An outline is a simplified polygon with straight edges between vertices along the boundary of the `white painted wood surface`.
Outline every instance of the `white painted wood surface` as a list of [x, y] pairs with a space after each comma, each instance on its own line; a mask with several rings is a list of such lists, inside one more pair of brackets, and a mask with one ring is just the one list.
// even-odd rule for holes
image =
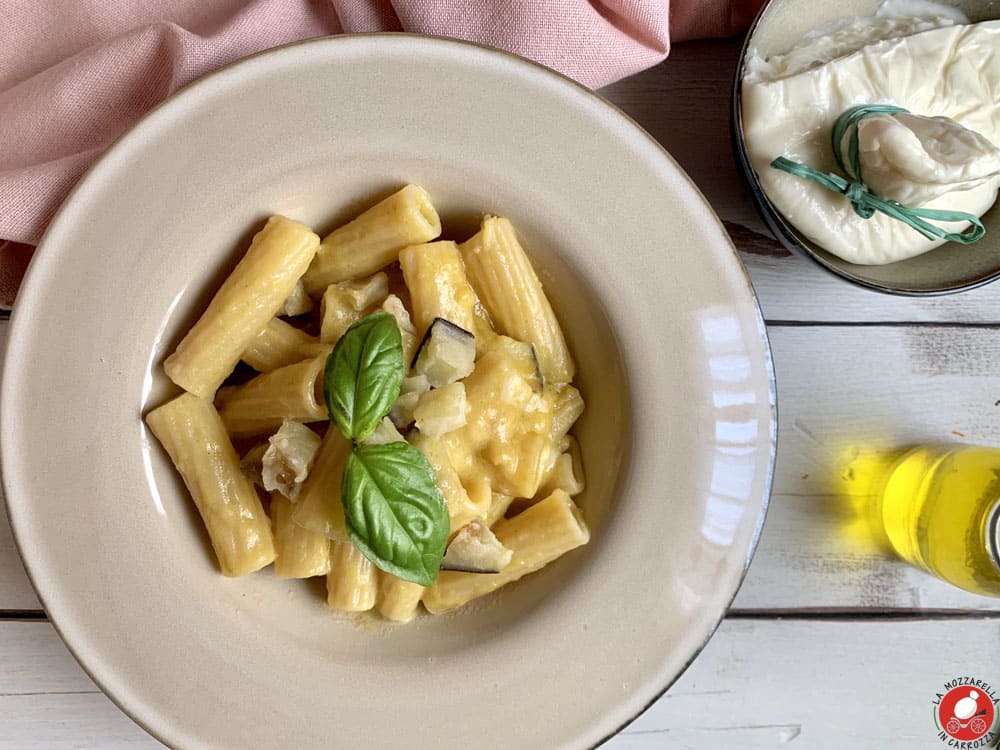
[[[609, 88], [605, 93], [664, 144], [692, 176], [727, 223], [751, 275], [769, 326], [779, 390], [779, 449], [772, 505], [757, 554], [730, 617], [676, 686], [607, 746], [619, 750], [650, 750], [654, 748], [890, 748], [936, 747], [929, 704], [944, 680], [967, 673], [1000, 685], [1000, 601], [958, 591], [896, 561], [865, 535], [859, 517], [866, 493], [859, 479], [849, 480], [852, 457], [917, 442], [957, 440], [1000, 446], [1000, 295], [1000, 284], [948, 298], [920, 300], [887, 297], [851, 287], [804, 260], [789, 255], [764, 236], [731, 158], [728, 130], [730, 78], [739, 44], [731, 40], [677, 45], [666, 64]], [[0, 503], [0, 748], [142, 748], [159, 746], [102, 695], [74, 661], [43, 616], [18, 557]], [[6, 337], [6, 325], [0, 322], [0, 348]]]
[[[679, 749], [808, 747], [814, 750], [868, 747], [889, 750], [935, 747], [931, 702], [943, 683], [957, 676], [1000, 673], [1000, 620], [832, 621], [800, 621], [728, 619], [697, 660], [662, 699], [605, 746], [611, 750], [652, 750], [666, 747]], [[116, 708], [75, 664], [50, 625], [44, 623], [0, 622], [0, 672], [5, 680], [0, 695], [0, 748], [100, 748], [108, 750], [162, 747]]]

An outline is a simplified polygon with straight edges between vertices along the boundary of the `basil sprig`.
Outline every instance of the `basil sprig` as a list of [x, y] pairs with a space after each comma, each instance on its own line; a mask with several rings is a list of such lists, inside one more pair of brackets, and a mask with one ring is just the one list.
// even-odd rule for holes
[[366, 557], [383, 570], [404, 579], [426, 586], [435, 581], [445, 549], [450, 527], [448, 512], [428, 461], [418, 449], [406, 442], [395, 442], [387, 444], [359, 446], [348, 458], [342, 485], [342, 495], [348, 532], [351, 538]]
[[382, 312], [370, 315], [353, 324], [339, 340], [325, 363], [324, 396], [330, 417], [349, 440], [361, 441], [369, 437], [398, 397], [403, 376], [403, 354], [401, 336], [397, 323], [389, 313]]
[[450, 529], [447, 507], [435, 480], [434, 470], [421, 452], [405, 441], [378, 445], [358, 445], [370, 435], [398, 397], [404, 370], [401, 335], [394, 317], [382, 312], [367, 316], [350, 327], [340, 339], [327, 359], [324, 377], [324, 396], [330, 417], [353, 446], [342, 476], [341, 493], [348, 536], [375, 566], [402, 579], [428, 587], [437, 577]]

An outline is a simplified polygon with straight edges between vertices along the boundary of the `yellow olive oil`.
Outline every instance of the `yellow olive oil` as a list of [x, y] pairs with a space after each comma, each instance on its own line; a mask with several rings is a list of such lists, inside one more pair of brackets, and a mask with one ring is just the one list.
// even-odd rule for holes
[[908, 562], [968, 591], [989, 596], [1000, 596], [1000, 538], [1000, 449], [966, 446], [929, 445], [915, 448], [902, 455], [887, 474], [880, 498], [881, 520], [889, 541], [897, 553]]

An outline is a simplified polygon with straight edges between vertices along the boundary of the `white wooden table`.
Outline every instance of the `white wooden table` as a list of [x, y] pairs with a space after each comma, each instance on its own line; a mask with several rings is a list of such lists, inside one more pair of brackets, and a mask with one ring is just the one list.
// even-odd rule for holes
[[[739, 43], [731, 40], [677, 45], [666, 63], [603, 92], [660, 140], [690, 174], [728, 224], [759, 296], [773, 349], [779, 396], [779, 445], [774, 493], [759, 549], [733, 608], [703, 653], [665, 696], [606, 746], [615, 750], [670, 748], [773, 748], [777, 747], [877, 749], [947, 747], [934, 736], [931, 702], [946, 680], [969, 674], [1000, 687], [1000, 601], [965, 593], [915, 571], [847, 531], [857, 526], [851, 501], [835, 489], [844, 485], [846, 461], [858, 450], [898, 447], [917, 442], [958, 440], [1000, 446], [1000, 283], [957, 296], [920, 300], [888, 297], [856, 289], [783, 250], [765, 236], [733, 164], [728, 133], [728, 92]], [[43, 613], [20, 564], [0, 503], [0, 748], [131, 748], [159, 746], [95, 688], [64, 647]]]

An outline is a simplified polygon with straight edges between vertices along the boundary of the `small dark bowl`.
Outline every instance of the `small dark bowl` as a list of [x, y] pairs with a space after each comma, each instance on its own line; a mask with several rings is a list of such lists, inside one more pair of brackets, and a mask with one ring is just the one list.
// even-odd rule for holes
[[[749, 188], [756, 207], [764, 222], [781, 244], [791, 251], [809, 258], [830, 272], [857, 285], [884, 293], [911, 296], [930, 296], [947, 294], [975, 288], [1000, 278], [1000, 200], [982, 218], [988, 235], [968, 247], [947, 243], [924, 254], [886, 265], [873, 266], [850, 263], [828, 252], [802, 235], [775, 207], [766, 196], [750, 163], [744, 142], [742, 99], [742, 81], [748, 54], [754, 49], [765, 57], [783, 51], [811, 30], [837, 19], [857, 15], [872, 15], [880, 4], [880, 0], [850, 0], [846, 2], [818, 4], [813, 0], [767, 0], [746, 36], [734, 77], [731, 104], [733, 146], [737, 162]], [[948, 4], [958, 7], [975, 22], [1000, 18], [1000, 0], [951, 0]]]

